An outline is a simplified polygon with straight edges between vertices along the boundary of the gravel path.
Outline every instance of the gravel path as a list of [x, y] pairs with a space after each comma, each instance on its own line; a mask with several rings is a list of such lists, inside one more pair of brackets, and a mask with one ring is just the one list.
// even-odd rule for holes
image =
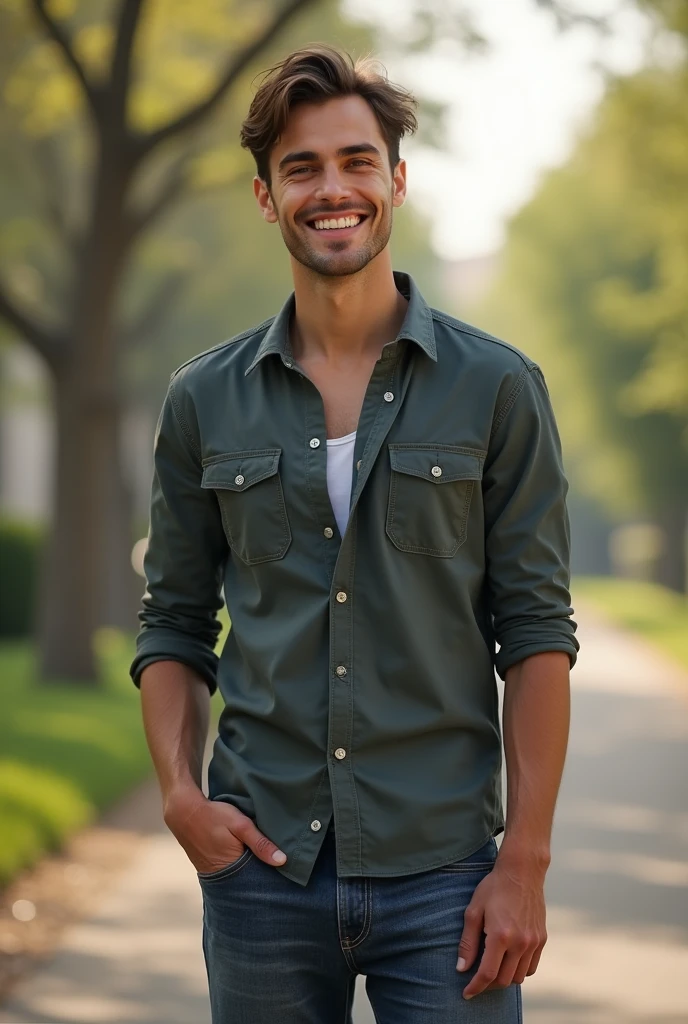
[[[568, 758], [557, 809], [553, 841], [553, 860], [546, 882], [549, 938], [538, 971], [523, 986], [525, 1024], [686, 1024], [688, 1014], [688, 675], [630, 636], [606, 624], [589, 611], [577, 611], [582, 651], [572, 677], [572, 726]], [[64, 932], [61, 948], [51, 962], [21, 983], [0, 1012], [4, 1024], [125, 1024], [209, 1024], [204, 964], [200, 943], [201, 897], [197, 882], [183, 852], [161, 824], [155, 786], [140, 790], [130, 804], [131, 822], [145, 822], [147, 835], [131, 867], [121, 873], [91, 916]], [[375, 1024], [364, 993], [364, 978], [358, 978], [355, 1024]]]

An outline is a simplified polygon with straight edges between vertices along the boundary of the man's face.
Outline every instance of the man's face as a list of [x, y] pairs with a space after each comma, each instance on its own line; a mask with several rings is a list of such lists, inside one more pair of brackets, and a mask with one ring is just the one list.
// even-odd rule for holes
[[271, 189], [258, 178], [254, 179], [254, 190], [265, 219], [271, 223], [278, 222], [286, 246], [294, 259], [318, 274], [329, 277], [354, 274], [364, 267], [386, 247], [391, 233], [393, 207], [402, 205], [405, 195], [405, 163], [401, 159], [392, 174], [387, 147], [374, 113], [368, 103], [357, 94], [317, 104], [301, 104], [294, 109], [283, 134], [270, 154]]

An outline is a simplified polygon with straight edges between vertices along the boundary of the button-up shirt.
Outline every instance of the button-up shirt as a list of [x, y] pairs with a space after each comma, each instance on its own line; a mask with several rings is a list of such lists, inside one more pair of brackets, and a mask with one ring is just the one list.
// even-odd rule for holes
[[[504, 829], [501, 777], [502, 752], [496, 678], [521, 659], [543, 651], [567, 651], [573, 664], [578, 649], [569, 594], [569, 534], [560, 443], [543, 375], [535, 362], [510, 345], [428, 306], [410, 277], [395, 272], [396, 287], [410, 300], [399, 335], [383, 347], [368, 382], [357, 428], [348, 524], [341, 537], [327, 491], [326, 419], [321, 394], [295, 360], [289, 336], [293, 294], [276, 317], [189, 360], [172, 374], [156, 431], [149, 537], [144, 566], [147, 580], [131, 677], [138, 685], [143, 668], [160, 659], [179, 660], [194, 669], [225, 701], [209, 771], [209, 797], [237, 805], [288, 857], [276, 871], [306, 886], [329, 823], [335, 822], [338, 876], [397, 876], [432, 869], [467, 856]], [[232, 624], [218, 660], [215, 652], [223, 594]]]

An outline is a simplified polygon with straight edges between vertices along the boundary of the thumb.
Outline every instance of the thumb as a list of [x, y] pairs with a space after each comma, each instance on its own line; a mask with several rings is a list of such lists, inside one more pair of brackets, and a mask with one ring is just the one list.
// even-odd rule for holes
[[470, 903], [464, 915], [464, 926], [458, 950], [459, 954], [457, 965], [457, 971], [465, 971], [471, 966], [476, 956], [479, 945], [483, 922], [483, 914], [475, 904]]
[[257, 857], [272, 866], [284, 864], [287, 859], [286, 855], [282, 850], [259, 830], [251, 818], [242, 815], [240, 819], [231, 826], [232, 833], [236, 836], [255, 853]]

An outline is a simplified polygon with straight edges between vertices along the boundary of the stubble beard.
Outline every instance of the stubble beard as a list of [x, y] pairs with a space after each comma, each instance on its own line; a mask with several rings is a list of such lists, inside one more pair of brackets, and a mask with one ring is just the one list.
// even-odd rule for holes
[[348, 276], [359, 272], [373, 260], [388, 245], [392, 228], [392, 206], [385, 206], [382, 219], [374, 235], [368, 237], [365, 243], [351, 251], [351, 241], [344, 240], [329, 243], [329, 251], [325, 253], [318, 251], [307, 243], [303, 236], [295, 231], [290, 224], [283, 222], [278, 213], [279, 226], [286, 247], [293, 258], [303, 266], [314, 273], [324, 277]]

